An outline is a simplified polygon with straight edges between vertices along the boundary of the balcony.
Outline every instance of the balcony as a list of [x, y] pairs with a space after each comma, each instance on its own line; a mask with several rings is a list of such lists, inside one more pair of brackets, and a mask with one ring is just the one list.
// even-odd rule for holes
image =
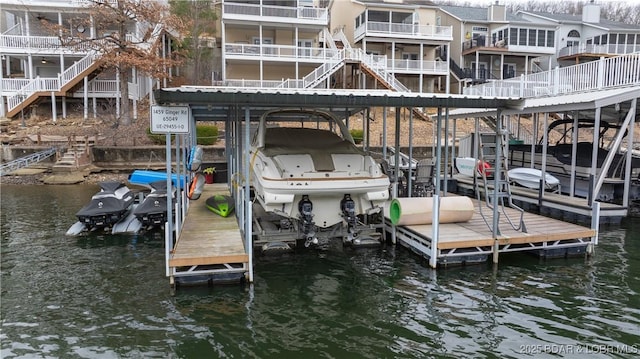
[[466, 55], [481, 51], [485, 53], [496, 53], [498, 54], [503, 53], [529, 55], [533, 54], [540, 55], [546, 54], [549, 55], [554, 53], [554, 47], [548, 46], [534, 46], [509, 44], [509, 39], [505, 38], [501, 40], [492, 41], [490, 37], [480, 36], [474, 39], [468, 40], [462, 43], [462, 54]]
[[354, 38], [356, 42], [361, 40], [365, 37], [374, 37], [395, 38], [405, 40], [409, 39], [422, 40], [431, 40], [452, 41], [452, 26], [423, 25], [399, 23], [381, 22], [367, 21], [355, 29]]
[[640, 51], [640, 44], [607, 44], [603, 45], [585, 44], [580, 44], [582, 45], [565, 47], [560, 50], [558, 56], [559, 58], [576, 56], [579, 55], [619, 55], [628, 54]]
[[248, 60], [301, 61], [315, 63], [325, 62], [326, 60], [336, 56], [339, 50], [335, 49], [311, 47], [301, 47], [289, 45], [267, 45], [269, 44], [258, 45], [237, 43], [225, 44], [223, 57], [226, 59]]
[[304, 6], [293, 7], [250, 4], [239, 3], [223, 2], [222, 15], [222, 20], [234, 20], [249, 23], [254, 23], [259, 22], [264, 23], [271, 22], [287, 24], [292, 24], [326, 26], [328, 25], [328, 10], [325, 8], [320, 8]]
[[[61, 53], [65, 54], [82, 55], [91, 50], [94, 44], [90, 42], [81, 43], [73, 46], [63, 46], [60, 40], [57, 36], [41, 36], [19, 35], [12, 35], [2, 34], [0, 37], [0, 51], [4, 54], [14, 54], [23, 55], [26, 53], [49, 54], [57, 54]], [[135, 43], [142, 42], [133, 33], [126, 33], [126, 40]], [[139, 47], [144, 44], [138, 44]]]
[[447, 63], [443, 61], [436, 61], [404, 60], [395, 60], [389, 59], [387, 63], [387, 70], [392, 73], [415, 74], [438, 75], [446, 75], [449, 71]]

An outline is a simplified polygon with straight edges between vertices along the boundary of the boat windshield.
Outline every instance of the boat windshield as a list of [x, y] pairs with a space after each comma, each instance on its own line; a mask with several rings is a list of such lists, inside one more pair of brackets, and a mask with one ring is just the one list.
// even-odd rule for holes
[[255, 147], [263, 148], [266, 143], [265, 139], [270, 129], [275, 128], [307, 129], [312, 130], [324, 130], [322, 132], [330, 132], [343, 139], [353, 143], [352, 138], [344, 123], [328, 112], [315, 110], [286, 109], [270, 111], [262, 115], [259, 127], [253, 138], [252, 143]]

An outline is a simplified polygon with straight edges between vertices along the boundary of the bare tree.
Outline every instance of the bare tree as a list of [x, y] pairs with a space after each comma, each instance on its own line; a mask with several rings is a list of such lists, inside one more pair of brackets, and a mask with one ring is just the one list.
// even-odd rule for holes
[[212, 64], [214, 55], [214, 50], [211, 43], [216, 31], [216, 22], [217, 16], [214, 5], [214, 1], [210, 0], [194, 0], [190, 1], [178, 0], [170, 0], [170, 6], [172, 11], [176, 16], [189, 21], [190, 26], [184, 40], [183, 45], [186, 50], [185, 55], [188, 59], [188, 65], [194, 70], [190, 71], [191, 77], [189, 80], [191, 84], [204, 84], [210, 81], [213, 68]]
[[[128, 86], [133, 70], [157, 79], [165, 79], [169, 77], [169, 69], [182, 63], [181, 57], [176, 52], [168, 57], [167, 44], [162, 41], [165, 34], [182, 34], [186, 26], [182, 19], [170, 14], [168, 7], [156, 1], [118, 0], [88, 0], [90, 4], [86, 7], [86, 12], [63, 25], [45, 24], [60, 37], [63, 46], [71, 47], [88, 51], [95, 51], [98, 55], [101, 66], [115, 69], [119, 77], [121, 96], [121, 113], [116, 115], [120, 124], [127, 125], [131, 124], [131, 118]], [[90, 31], [75, 31], [80, 28], [90, 29]]]

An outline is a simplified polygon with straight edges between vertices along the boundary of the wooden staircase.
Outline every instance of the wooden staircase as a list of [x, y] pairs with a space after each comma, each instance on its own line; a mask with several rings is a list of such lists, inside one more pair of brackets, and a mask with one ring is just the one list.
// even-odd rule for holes
[[[25, 86], [24, 93], [25, 98], [21, 100], [18, 105], [8, 110], [6, 117], [11, 118], [15, 116], [42, 97], [50, 97], [52, 93], [56, 96], [65, 96], [67, 92], [79, 84], [87, 76], [99, 69], [100, 65], [98, 59], [93, 59], [87, 67], [75, 74], [72, 74], [67, 81], [64, 77], [68, 76], [67, 71], [57, 78], [52, 79], [44, 78], [37, 78], [31, 81], [29, 85]], [[47, 88], [46, 82], [54, 81], [59, 82], [55, 90], [38, 90], [43, 88]]]
[[[398, 91], [396, 87], [386, 79], [384, 77], [380, 76], [379, 72], [372, 69], [362, 62], [360, 62], [361, 67], [362, 71], [373, 77], [376, 81], [386, 88], [394, 91]], [[425, 112], [418, 108], [413, 107], [412, 110], [413, 114], [419, 119], [425, 121], [431, 121], [431, 117]]]

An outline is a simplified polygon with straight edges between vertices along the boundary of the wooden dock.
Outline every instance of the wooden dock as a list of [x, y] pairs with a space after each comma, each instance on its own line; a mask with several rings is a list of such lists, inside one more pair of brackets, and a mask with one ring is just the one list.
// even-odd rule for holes
[[[535, 210], [543, 213], [548, 212], [557, 218], [575, 219], [580, 222], [589, 223], [594, 210], [589, 206], [587, 199], [549, 192], [545, 192], [542, 198], [539, 198], [539, 192], [536, 190], [513, 185], [510, 186], [512, 198], [516, 204], [522, 207], [526, 210]], [[599, 214], [601, 222], [610, 223], [619, 223], [622, 219], [628, 215], [628, 208], [617, 204], [602, 202], [597, 202], [601, 205]], [[457, 175], [453, 177], [456, 180], [458, 188], [468, 191], [473, 191], [474, 187], [473, 182], [473, 178], [465, 176]], [[479, 190], [483, 191], [482, 185]]]
[[246, 251], [237, 220], [234, 214], [224, 218], [210, 211], [205, 204], [206, 199], [216, 194], [230, 194], [226, 184], [206, 184], [200, 199], [191, 201], [179, 235], [169, 258], [169, 266], [171, 270], [171, 281], [173, 285], [173, 277], [193, 277], [197, 276], [212, 277], [223, 274], [234, 273], [245, 273], [248, 269], [249, 257]]
[[[460, 264], [486, 262], [488, 257], [493, 254], [493, 247], [497, 244], [499, 249], [498, 253], [523, 251], [536, 251], [538, 255], [545, 257], [562, 257], [573, 254], [583, 254], [588, 250], [587, 246], [595, 243], [596, 230], [579, 225], [527, 212], [523, 213], [526, 232], [513, 229], [507, 217], [515, 224], [519, 224], [520, 212], [508, 207], [501, 209], [498, 227], [500, 232], [497, 238], [493, 237], [490, 227], [492, 223], [492, 210], [486, 207], [481, 208], [486, 219], [482, 217], [476, 200], [474, 200], [474, 215], [468, 222], [440, 224], [437, 245], [437, 262], [439, 266], [451, 264]], [[396, 226], [396, 235], [399, 243], [426, 258], [430, 258], [433, 225]], [[390, 224], [386, 231], [392, 231]]]

